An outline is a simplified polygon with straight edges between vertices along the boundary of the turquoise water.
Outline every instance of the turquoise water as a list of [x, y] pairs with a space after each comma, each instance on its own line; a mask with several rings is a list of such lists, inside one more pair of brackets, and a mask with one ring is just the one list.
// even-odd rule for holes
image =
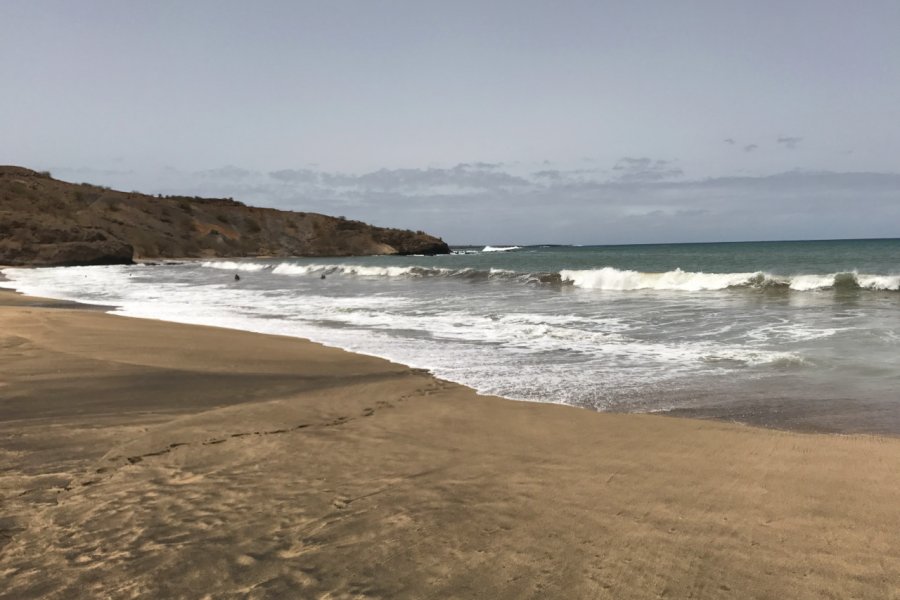
[[580, 247], [462, 248], [448, 256], [189, 261], [159, 265], [5, 270], [6, 285], [28, 293], [116, 306], [121, 314], [298, 336], [432, 370], [436, 375], [509, 398], [569, 404], [598, 410], [666, 412], [799, 429], [900, 433], [900, 244], [900, 240], [869, 240]]

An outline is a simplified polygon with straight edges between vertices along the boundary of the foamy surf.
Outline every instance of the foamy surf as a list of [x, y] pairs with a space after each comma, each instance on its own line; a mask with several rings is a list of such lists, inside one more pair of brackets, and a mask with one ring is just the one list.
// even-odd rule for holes
[[517, 250], [521, 249], [521, 246], [510, 246], [502, 247], [486, 246], [480, 251], [484, 253], [497, 252], [508, 252]]
[[[425, 369], [483, 392], [512, 398], [558, 402], [615, 410], [654, 410], [712, 395], [724, 402], [771, 393], [776, 397], [850, 395], [847, 381], [868, 392], [896, 396], [896, 357], [900, 349], [900, 323], [897, 316], [898, 260], [877, 243], [856, 269], [846, 260], [825, 260], [808, 248], [776, 256], [768, 244], [750, 261], [754, 245], [712, 247], [660, 248], [656, 254], [645, 248], [529, 248], [527, 252], [480, 252], [452, 257], [385, 257], [318, 259], [210, 259], [170, 264], [52, 269], [7, 269], [5, 286], [36, 295], [117, 306], [120, 314], [297, 336]], [[841, 246], [839, 257], [850, 254]]]
[[229, 261], [222, 260], [220, 261], [205, 261], [200, 263], [202, 267], [209, 268], [232, 271], [253, 272], [272, 268], [271, 265], [261, 263]]
[[[553, 400], [607, 406], [618, 387], [629, 388], [711, 370], [751, 368], [778, 363], [802, 363], [804, 358], [789, 351], [760, 347], [745, 347], [739, 338], [722, 343], [701, 335], [692, 339], [646, 339], [633, 318], [613, 312], [579, 314], [574, 304], [562, 313], [539, 310], [524, 311], [531, 301], [528, 287], [516, 285], [524, 275], [508, 269], [455, 270], [415, 267], [279, 262], [208, 261], [197, 264], [144, 268], [137, 278], [133, 268], [119, 266], [66, 269], [11, 269], [8, 285], [32, 294], [115, 305], [119, 314], [301, 337], [430, 370], [442, 377], [463, 383], [480, 391], [524, 400]], [[499, 278], [511, 285], [506, 293], [483, 296], [462, 277], [466, 273]], [[317, 277], [298, 277], [326, 272], [358, 281], [348, 295], [330, 295]], [[457, 286], [456, 301], [415, 281], [427, 271], [434, 282], [437, 273], [453, 273], [445, 280]], [[390, 294], [360, 294], [385, 276], [411, 285]], [[249, 273], [239, 283], [215, 274], [223, 270]], [[764, 331], [752, 339], [755, 346], [767, 344]], [[551, 380], [564, 387], [551, 395], [548, 390]], [[524, 372], [520, 367], [523, 360], [532, 365]], [[598, 382], [592, 374], [605, 373]], [[552, 288], [539, 286], [552, 294]]]
[[420, 266], [382, 266], [341, 263], [336, 264], [288, 262], [270, 263], [223, 261], [203, 261], [201, 267], [237, 272], [268, 272], [275, 275], [310, 276], [332, 275], [374, 278], [384, 277], [409, 278], [438, 277], [488, 280], [492, 279], [529, 284], [568, 285], [584, 289], [607, 291], [632, 291], [647, 290], [692, 292], [725, 290], [733, 288], [782, 289], [804, 292], [834, 289], [855, 289], [877, 291], [900, 291], [900, 275], [861, 274], [856, 272], [820, 274], [775, 275], [761, 271], [753, 272], [719, 273], [692, 272], [679, 269], [659, 273], [609, 268], [575, 270], [565, 269], [558, 272], [522, 272], [506, 268], [491, 267], [487, 269]]
[[650, 290], [671, 291], [714, 291], [732, 288], [786, 288], [796, 291], [814, 291], [838, 288], [886, 291], [898, 291], [900, 287], [900, 275], [870, 275], [854, 273], [843, 273], [779, 276], [763, 272], [743, 273], [717, 273], [687, 272], [680, 269], [659, 273], [650, 273], [604, 267], [600, 269], [586, 270], [562, 270], [560, 276], [562, 281], [584, 289], [619, 291]]
[[715, 274], [685, 272], [678, 269], [663, 273], [645, 273], [629, 270], [620, 270], [607, 267], [595, 270], [563, 270], [560, 274], [563, 281], [571, 282], [575, 286], [588, 289], [624, 291], [653, 289], [658, 290], [685, 291], [719, 290], [734, 286], [747, 284], [755, 274], [749, 273]]

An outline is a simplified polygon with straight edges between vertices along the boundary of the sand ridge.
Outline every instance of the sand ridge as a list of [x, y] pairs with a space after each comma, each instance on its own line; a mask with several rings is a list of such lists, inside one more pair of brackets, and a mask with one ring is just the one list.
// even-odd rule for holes
[[93, 311], [40, 307], [4, 298], [0, 315], [0, 455], [0, 550], [1, 598], [788, 598], [900, 598], [899, 439], [866, 436], [810, 435], [659, 416], [600, 414], [568, 407], [516, 402], [478, 395], [468, 389], [395, 364], [287, 338], [116, 317]]

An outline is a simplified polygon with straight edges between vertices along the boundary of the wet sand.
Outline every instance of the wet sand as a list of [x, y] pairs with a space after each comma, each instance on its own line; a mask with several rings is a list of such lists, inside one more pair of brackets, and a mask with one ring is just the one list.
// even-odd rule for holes
[[900, 438], [795, 433], [663, 416], [604, 414], [569, 407], [515, 402], [483, 396], [409, 368], [295, 339], [116, 317], [75, 305], [0, 294], [0, 598], [900, 598]]

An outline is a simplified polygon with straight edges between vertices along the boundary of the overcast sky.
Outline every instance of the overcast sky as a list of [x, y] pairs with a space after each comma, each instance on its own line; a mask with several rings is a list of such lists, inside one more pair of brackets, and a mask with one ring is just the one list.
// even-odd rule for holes
[[156, 193], [230, 196], [251, 204], [340, 215], [386, 225], [428, 230], [453, 243], [619, 243], [900, 236], [900, 1], [528, 2], [231, 1], [5, 1], [0, 5], [0, 162], [50, 170], [59, 178]]

